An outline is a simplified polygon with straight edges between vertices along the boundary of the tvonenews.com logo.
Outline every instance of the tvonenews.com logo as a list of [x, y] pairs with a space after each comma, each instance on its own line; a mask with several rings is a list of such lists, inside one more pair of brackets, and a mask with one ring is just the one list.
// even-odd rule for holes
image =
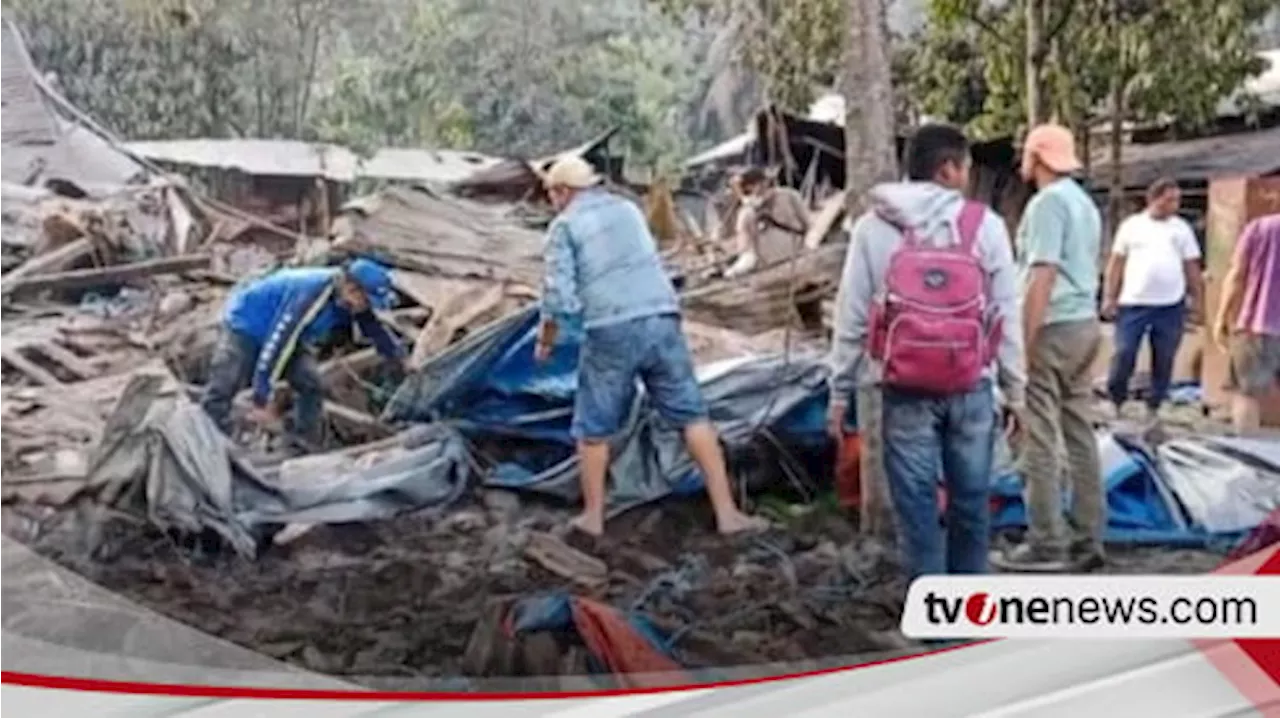
[[1015, 637], [1247, 637], [1280, 636], [1280, 576], [1083, 577], [1079, 576], [939, 576], [922, 578], [913, 583], [903, 617], [903, 633], [920, 638]]
[[1257, 620], [1257, 604], [1253, 598], [1204, 598], [1176, 597], [1169, 603], [1167, 611], [1161, 611], [1161, 602], [1153, 597], [1134, 597], [1115, 599], [1106, 596], [1098, 597], [994, 596], [987, 592], [974, 592], [965, 597], [949, 597], [930, 592], [924, 596], [927, 621], [936, 624], [954, 624], [963, 619], [976, 626], [988, 626], [996, 623], [1045, 625], [1059, 623], [1081, 623], [1087, 625], [1101, 623], [1213, 623], [1218, 622], [1254, 624]]

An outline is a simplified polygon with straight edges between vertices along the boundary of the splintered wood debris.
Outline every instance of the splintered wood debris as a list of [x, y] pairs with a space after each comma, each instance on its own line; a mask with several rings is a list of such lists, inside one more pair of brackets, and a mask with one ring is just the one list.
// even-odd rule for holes
[[[58, 501], [73, 493], [105, 418], [131, 375], [141, 372], [167, 372], [192, 399], [200, 395], [220, 329], [224, 302], [237, 283], [292, 263], [330, 264], [354, 255], [372, 256], [390, 264], [401, 304], [382, 317], [411, 349], [411, 365], [418, 366], [469, 333], [537, 301], [541, 277], [541, 231], [532, 227], [523, 205], [486, 204], [417, 189], [395, 188], [348, 204], [328, 236], [295, 240], [235, 230], [244, 222], [214, 213], [195, 214], [173, 186], [150, 185], [129, 188], [100, 199], [66, 199], [45, 191], [21, 192], [6, 185], [4, 218], [3, 331], [3, 498]], [[781, 328], [796, 317], [792, 294], [798, 302], [830, 289], [828, 247], [807, 252], [797, 269], [770, 267], [741, 279], [695, 281], [686, 286], [687, 330], [696, 361], [705, 362], [782, 349]], [[379, 444], [391, 431], [379, 420], [369, 387], [383, 364], [372, 347], [347, 339], [321, 350], [320, 370], [326, 386], [327, 449]], [[565, 571], [576, 565], [549, 542], [539, 555]], [[250, 442], [265, 467], [280, 464], [269, 439], [265, 447]], [[688, 245], [667, 254], [676, 265], [699, 261]], [[236, 400], [236, 417], [249, 409], [248, 391]], [[799, 293], [790, 291], [793, 276], [806, 277]]]

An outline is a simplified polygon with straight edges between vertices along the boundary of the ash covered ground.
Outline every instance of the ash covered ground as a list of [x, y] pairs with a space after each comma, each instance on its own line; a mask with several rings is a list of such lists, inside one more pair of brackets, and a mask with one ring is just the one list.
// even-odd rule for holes
[[[524, 554], [532, 535], [557, 531], [571, 512], [491, 490], [479, 500], [441, 514], [419, 513], [362, 525], [319, 526], [286, 546], [271, 546], [255, 561], [242, 560], [198, 542], [176, 540], [135, 519], [105, 513], [93, 506], [55, 508], [21, 503], [5, 507], [5, 531], [50, 559], [127, 598], [188, 625], [292, 664], [370, 685], [459, 676], [478, 678], [581, 675], [588, 672], [587, 653], [573, 636], [543, 633], [506, 636], [499, 623], [513, 600], [560, 589], [646, 615], [673, 640], [676, 657], [693, 669], [780, 663], [814, 665], [813, 658], [881, 658], [889, 651], [922, 650], [896, 632], [904, 588], [892, 548], [857, 535], [848, 519], [828, 502], [790, 508], [784, 528], [762, 536], [725, 539], [716, 535], [702, 501], [670, 502], [633, 511], [610, 522], [607, 539], [581, 548], [607, 565], [607, 579], [592, 588], [550, 571]], [[1111, 572], [1194, 573], [1212, 570], [1222, 559], [1215, 552], [1153, 548], [1114, 552]]]

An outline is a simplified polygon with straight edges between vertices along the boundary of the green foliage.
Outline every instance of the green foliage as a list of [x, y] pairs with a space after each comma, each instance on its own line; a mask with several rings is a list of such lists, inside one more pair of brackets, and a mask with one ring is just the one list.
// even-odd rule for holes
[[841, 71], [842, 52], [847, 34], [847, 9], [845, 0], [650, 0], [669, 16], [680, 18], [691, 16], [720, 24], [732, 37], [735, 60], [762, 81], [767, 101], [793, 110], [806, 111], [818, 88], [833, 86]]
[[197, 137], [288, 137], [339, 142], [365, 152], [383, 146], [470, 148], [506, 155], [536, 156], [578, 144], [614, 125], [621, 125], [633, 166], [667, 167], [686, 151], [702, 75], [695, 61], [702, 36], [688, 33], [641, 0], [364, 0], [16, 0], [8, 5], [27, 36], [39, 67], [57, 74], [68, 99], [130, 139]]
[[[1130, 120], [1170, 118], [1191, 129], [1212, 121], [1218, 103], [1260, 67], [1252, 29], [1274, 5], [1273, 0], [1164, 0], [1160, 1], [1065, 0], [1049, 3], [1045, 21], [1045, 64], [1041, 84], [1052, 112], [1077, 129], [1105, 116], [1113, 80], [1121, 83]], [[1026, 0], [996, 4], [973, 0], [930, 0], [930, 24], [914, 43], [906, 79], [923, 112], [968, 124], [977, 135], [1013, 134], [1026, 122]]]

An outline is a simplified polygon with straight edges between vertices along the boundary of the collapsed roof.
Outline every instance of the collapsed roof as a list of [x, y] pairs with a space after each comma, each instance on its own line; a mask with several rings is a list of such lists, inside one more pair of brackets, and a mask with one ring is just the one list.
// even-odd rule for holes
[[72, 106], [39, 73], [16, 26], [7, 17], [3, 21], [3, 42], [0, 46], [2, 84], [0, 88], [4, 118], [2, 135], [3, 153], [1, 160], [3, 182], [20, 185], [40, 185], [51, 180], [69, 181], [85, 190], [103, 187], [116, 187], [136, 181], [147, 174], [143, 167], [90, 130], [63, 118], [55, 108]]

